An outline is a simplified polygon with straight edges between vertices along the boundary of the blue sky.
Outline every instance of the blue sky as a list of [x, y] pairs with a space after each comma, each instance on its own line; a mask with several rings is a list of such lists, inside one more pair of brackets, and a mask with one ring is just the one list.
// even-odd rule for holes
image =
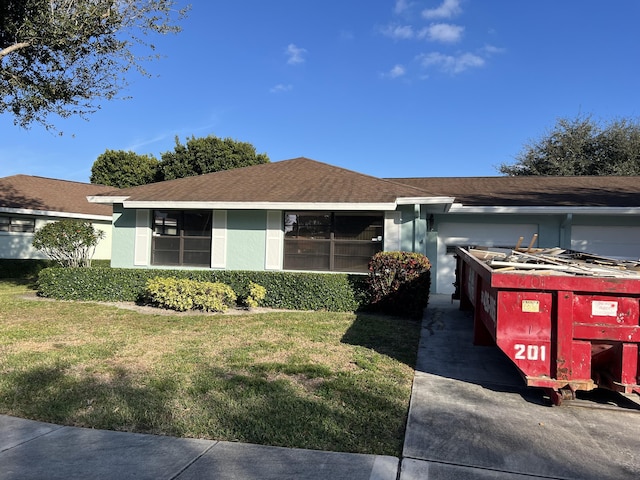
[[433, 176], [495, 176], [498, 164], [513, 162], [526, 143], [541, 137], [562, 117], [591, 116], [602, 123], [617, 118], [639, 119], [640, 51], [640, 3], [636, 0], [377, 0], [192, 0], [192, 9], [180, 34], [153, 39], [163, 58], [145, 65], [153, 77], [149, 79], [131, 71], [129, 88], [121, 94], [132, 99], [103, 102], [101, 110], [85, 121], [80, 119], [56, 120], [56, 127], [65, 133], [61, 138], [37, 125], [26, 131], [16, 127], [8, 114], [0, 115], [0, 177], [19, 173], [88, 182], [92, 163], [107, 149], [128, 150], [160, 157], [163, 152], [173, 150], [176, 135], [184, 143], [188, 137], [214, 135], [248, 142], [275, 161], [302, 156], [379, 177]]

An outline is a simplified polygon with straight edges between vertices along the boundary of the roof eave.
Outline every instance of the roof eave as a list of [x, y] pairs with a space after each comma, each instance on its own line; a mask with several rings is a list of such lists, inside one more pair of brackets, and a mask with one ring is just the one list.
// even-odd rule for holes
[[468, 206], [458, 203], [454, 203], [448, 213], [473, 214], [483, 213], [490, 214], [536, 214], [540, 215], [559, 214], [574, 213], [578, 214], [607, 215], [640, 215], [640, 207], [612, 207], [590, 206]]
[[71, 212], [55, 211], [31, 209], [20, 208], [0, 207], [0, 212], [5, 213], [29, 215], [36, 216], [57, 217], [89, 220], [104, 221], [112, 221], [112, 215], [88, 214], [90, 213]]
[[199, 209], [222, 210], [317, 210], [348, 211], [387, 211], [396, 209], [396, 203], [369, 202], [355, 203], [333, 202], [234, 202], [224, 201], [214, 202], [208, 201], [204, 202], [188, 201], [130, 201], [124, 200], [122, 203], [124, 208], [157, 209], [167, 208], [174, 209]]

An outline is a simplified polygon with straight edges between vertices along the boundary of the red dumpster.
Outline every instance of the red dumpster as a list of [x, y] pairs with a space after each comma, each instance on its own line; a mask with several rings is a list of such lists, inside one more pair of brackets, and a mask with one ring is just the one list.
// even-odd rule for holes
[[566, 398], [575, 398], [576, 390], [589, 390], [600, 387], [626, 393], [640, 393], [640, 312], [640, 262], [621, 263], [597, 261], [591, 262], [565, 256], [483, 250], [458, 248], [456, 291], [453, 298], [460, 298], [460, 309], [474, 308], [474, 343], [479, 344], [495, 344], [505, 353], [520, 371], [528, 386], [547, 388], [556, 405]]

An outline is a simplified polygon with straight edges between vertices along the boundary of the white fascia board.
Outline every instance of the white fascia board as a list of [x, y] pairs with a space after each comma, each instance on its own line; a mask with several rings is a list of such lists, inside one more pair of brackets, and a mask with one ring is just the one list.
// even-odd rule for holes
[[640, 215], [640, 207], [605, 207], [587, 206], [583, 207], [575, 206], [571, 207], [537, 206], [465, 206], [455, 202], [450, 208], [449, 213], [466, 214], [476, 214], [480, 213], [489, 214], [535, 214], [539, 215], [558, 214], [567, 214], [571, 213], [575, 214], [596, 215]]
[[[396, 205], [422, 205], [431, 207], [426, 211], [434, 213], [448, 213], [455, 200], [455, 197], [401, 197], [396, 200]], [[434, 209], [433, 207], [439, 207]]]
[[125, 201], [123, 203], [123, 208], [158, 209], [199, 209], [222, 210], [305, 210], [310, 211], [314, 210], [347, 211], [387, 211], [396, 209], [396, 203], [305, 203], [283, 202], [190, 202], [186, 201], [170, 202], [138, 201]]
[[77, 213], [73, 213], [56, 211], [47, 211], [30, 209], [14, 208], [0, 207], [0, 213], [19, 214], [23, 215], [44, 216], [57, 217], [92, 220], [107, 221], [112, 221], [112, 216], [111, 216]]
[[419, 205], [442, 204], [453, 204], [455, 197], [399, 197], [396, 201], [396, 205]]
[[129, 197], [127, 196], [86, 196], [87, 200], [91, 203], [107, 204], [122, 203]]

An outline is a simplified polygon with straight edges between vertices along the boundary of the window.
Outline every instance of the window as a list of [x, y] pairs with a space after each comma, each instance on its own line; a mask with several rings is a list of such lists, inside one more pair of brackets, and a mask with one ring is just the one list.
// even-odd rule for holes
[[153, 218], [152, 265], [210, 266], [211, 260], [211, 242], [212, 216], [210, 211], [189, 211], [155, 210]]
[[371, 257], [382, 249], [383, 215], [372, 213], [350, 212], [285, 212], [284, 268], [290, 270], [340, 271], [347, 272], [366, 272]]
[[10, 232], [33, 233], [35, 230], [35, 219], [31, 218], [14, 217], [4, 216], [0, 216], [0, 232]]

